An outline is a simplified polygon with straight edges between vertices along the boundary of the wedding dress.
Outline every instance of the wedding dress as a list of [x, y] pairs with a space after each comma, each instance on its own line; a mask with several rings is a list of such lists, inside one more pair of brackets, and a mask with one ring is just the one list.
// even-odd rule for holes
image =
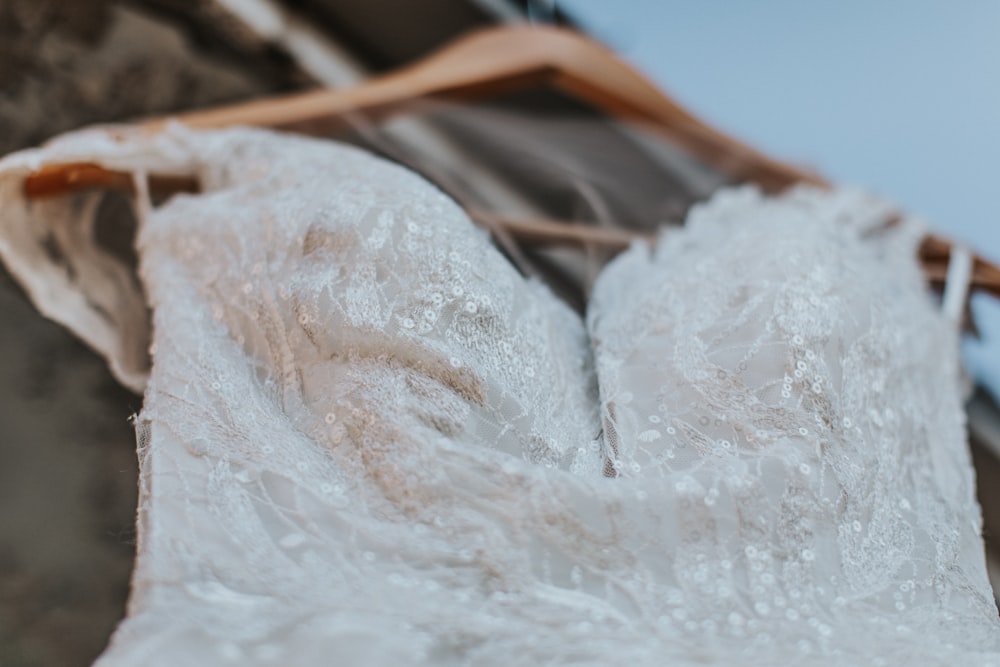
[[[518, 275], [451, 201], [416, 175], [351, 147], [250, 129], [199, 133], [176, 127], [156, 137], [122, 129], [85, 131], [0, 161], [0, 255], [42, 311], [70, 327], [106, 356], [120, 380], [146, 392], [137, 424], [141, 465], [138, 556], [128, 614], [98, 665], [612, 665], [1000, 665], [1000, 624], [985, 570], [980, 516], [965, 439], [956, 327], [928, 297], [914, 256], [922, 230], [912, 219], [887, 228], [888, 205], [860, 192], [801, 188], [771, 200], [748, 188], [724, 191], [691, 212], [686, 228], [664, 233], [654, 248], [638, 244], [611, 263], [597, 281], [585, 323], [538, 283]], [[142, 286], [94, 241], [95, 195], [28, 203], [20, 192], [24, 175], [45, 163], [90, 161], [136, 174]], [[203, 191], [152, 207], [144, 192], [144, 172], [197, 175]], [[153, 308], [152, 365], [146, 380], [146, 302]]]

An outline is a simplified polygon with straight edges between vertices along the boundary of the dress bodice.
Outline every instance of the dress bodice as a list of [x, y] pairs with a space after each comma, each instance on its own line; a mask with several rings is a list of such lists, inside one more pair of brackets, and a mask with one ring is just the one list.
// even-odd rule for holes
[[[141, 481], [138, 558], [129, 613], [100, 664], [477, 664], [904, 664], [998, 663], [1000, 628], [986, 575], [961, 403], [956, 329], [931, 303], [914, 260], [919, 229], [910, 222], [885, 228], [887, 205], [859, 192], [801, 189], [771, 200], [750, 189], [727, 190], [692, 212], [687, 227], [622, 254], [599, 277], [584, 321], [539, 284], [518, 275], [451, 201], [416, 175], [350, 147], [258, 131], [194, 132], [174, 127], [162, 136], [85, 133], [0, 163], [0, 251], [41, 307], [79, 331], [103, 321], [92, 341], [132, 385], [145, 384], [145, 404], [138, 420]], [[37, 164], [84, 158], [119, 169], [197, 174], [203, 191], [141, 208], [141, 278], [153, 315], [152, 369], [146, 382], [131, 331], [140, 330], [142, 296], [98, 250], [69, 239], [59, 255], [103, 270], [65, 275], [37, 245], [64, 242], [52, 228], [93, 215], [86, 203], [27, 204], [14, 184]], [[125, 304], [102, 320], [107, 304]]]

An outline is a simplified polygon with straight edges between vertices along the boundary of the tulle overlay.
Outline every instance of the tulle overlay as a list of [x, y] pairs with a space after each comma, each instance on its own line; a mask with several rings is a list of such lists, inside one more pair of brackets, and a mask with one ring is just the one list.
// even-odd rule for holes
[[[42, 311], [73, 329], [104, 355], [122, 382], [146, 389], [138, 424], [141, 468], [138, 557], [129, 612], [99, 665], [459, 665], [774, 665], [1000, 664], [1000, 625], [986, 573], [961, 401], [956, 331], [928, 296], [914, 258], [921, 228], [911, 221], [886, 227], [891, 207], [861, 192], [800, 189], [770, 200], [751, 189], [726, 190], [692, 212], [686, 227], [623, 253], [599, 276], [585, 322], [537, 283], [520, 277], [455, 204], [416, 175], [351, 147], [249, 129], [199, 133], [175, 127], [157, 136], [122, 130], [90, 130], [0, 161], [0, 254]], [[19, 185], [27, 172], [45, 163], [84, 160], [135, 173], [140, 206], [141, 285], [91, 238], [96, 194], [28, 203]], [[195, 175], [203, 191], [151, 207], [142, 197], [145, 172]], [[147, 368], [147, 302], [152, 308], [152, 367]]]

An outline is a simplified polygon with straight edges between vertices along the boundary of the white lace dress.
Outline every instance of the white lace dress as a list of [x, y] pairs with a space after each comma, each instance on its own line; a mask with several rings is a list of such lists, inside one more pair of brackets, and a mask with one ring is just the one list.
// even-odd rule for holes
[[[584, 323], [541, 285], [521, 278], [452, 202], [417, 176], [350, 147], [250, 130], [196, 133], [176, 127], [156, 138], [123, 131], [88, 131], [0, 161], [0, 254], [43, 312], [72, 328], [105, 355], [121, 381], [146, 391], [138, 426], [141, 465], [138, 557], [128, 614], [99, 665], [155, 665], [1000, 665], [1000, 625], [985, 571], [980, 516], [965, 439], [955, 327], [927, 296], [914, 256], [921, 229], [910, 221], [885, 229], [888, 206], [860, 193], [800, 189], [772, 201], [747, 188], [725, 192], [692, 212], [686, 228], [624, 253], [600, 276]], [[88, 161], [136, 173], [143, 226], [138, 240], [142, 285], [93, 242], [94, 195], [28, 203], [21, 191], [24, 174], [45, 162]], [[155, 209], [144, 204], [142, 172], [197, 175], [203, 194], [177, 196]], [[152, 366], [146, 381], [146, 300], [153, 309]]]

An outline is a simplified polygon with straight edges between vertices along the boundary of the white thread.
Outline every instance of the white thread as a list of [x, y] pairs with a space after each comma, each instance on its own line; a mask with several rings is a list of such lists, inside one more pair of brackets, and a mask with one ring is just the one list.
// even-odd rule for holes
[[148, 178], [145, 171], [140, 170], [133, 172], [132, 176], [135, 193], [135, 212], [140, 228], [144, 227], [147, 220], [152, 209], [152, 204], [149, 192]]
[[957, 323], [961, 320], [972, 277], [972, 256], [968, 249], [962, 246], [955, 245], [952, 250], [949, 261], [942, 306], [942, 310], [948, 318]]

